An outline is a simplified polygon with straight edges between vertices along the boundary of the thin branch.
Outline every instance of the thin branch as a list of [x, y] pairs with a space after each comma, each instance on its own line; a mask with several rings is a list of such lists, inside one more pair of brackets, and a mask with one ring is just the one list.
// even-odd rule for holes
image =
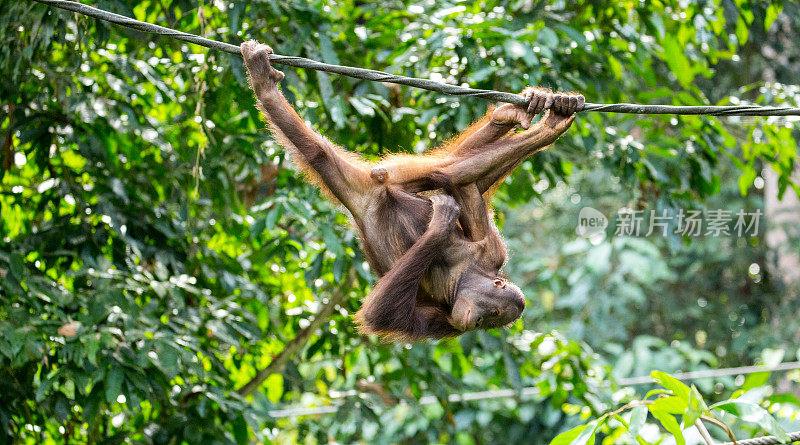
[[733, 443], [734, 444], [738, 444], [737, 439], [731, 430], [726, 424], [715, 418], [710, 416], [702, 415], [701, 414], [700, 419], [701, 419], [717, 426], [724, 430]]
[[398, 400], [381, 384], [377, 382], [370, 382], [364, 379], [361, 379], [355, 383], [359, 390], [363, 392], [371, 392], [379, 397], [386, 406], [395, 406], [398, 404]]
[[9, 101], [7, 106], [8, 108], [8, 118], [9, 122], [7, 134], [2, 144], [3, 161], [2, 168], [6, 170], [10, 169], [14, 162], [14, 158], [15, 152], [13, 146], [14, 120], [15, 103]]
[[715, 445], [715, 442], [702, 422], [700, 418], [695, 421], [695, 425], [703, 439], [707, 445]]

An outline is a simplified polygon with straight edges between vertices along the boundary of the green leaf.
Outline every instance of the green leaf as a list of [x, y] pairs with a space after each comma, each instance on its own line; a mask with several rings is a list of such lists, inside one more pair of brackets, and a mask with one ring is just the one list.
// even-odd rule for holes
[[503, 355], [504, 359], [504, 365], [506, 370], [506, 374], [509, 381], [512, 387], [518, 389], [522, 387], [522, 381], [521, 376], [519, 370], [519, 366], [516, 362], [508, 349], [509, 348], [504, 347]]
[[688, 402], [691, 390], [688, 386], [666, 373], [659, 371], [651, 371], [651, 377], [665, 388], [671, 391], [673, 395], [683, 400]]
[[745, 169], [741, 174], [738, 181], [739, 189], [741, 196], [746, 196], [749, 188], [753, 185], [753, 181], [756, 179], [757, 173], [752, 163], [751, 163], [744, 167]]
[[234, 436], [236, 443], [241, 444], [245, 444], [249, 443], [248, 438], [248, 426], [246, 421], [240, 412], [233, 420], [233, 430]]
[[775, 436], [784, 441], [788, 441], [790, 436], [782, 429], [774, 417], [766, 410], [759, 405], [755, 403], [735, 399], [718, 403], [711, 406], [711, 409], [717, 409], [728, 413], [746, 422], [754, 423], [758, 425], [770, 434]]
[[551, 441], [550, 445], [575, 445], [594, 444], [594, 434], [598, 424], [598, 420], [596, 420], [583, 425], [580, 425], [557, 436]]
[[665, 34], [665, 27], [661, 15], [657, 14], [652, 14], [648, 16], [648, 21], [656, 31], [657, 37], [662, 38]]
[[239, 31], [241, 23], [240, 22], [241, 13], [244, 11], [246, 4], [240, 3], [234, 3], [232, 7], [228, 10], [227, 14], [229, 19], [230, 25], [230, 31], [235, 32]]
[[506, 40], [503, 45], [506, 52], [511, 58], [518, 59], [524, 56], [525, 52], [525, 46], [518, 41], [514, 40]]
[[275, 226], [275, 224], [279, 216], [279, 210], [280, 206], [276, 205], [274, 209], [270, 209], [263, 221], [264, 221], [264, 228], [270, 232]]
[[691, 65], [684, 53], [684, 48], [674, 36], [666, 35], [664, 42], [664, 51], [663, 58], [670, 68], [672, 72], [677, 78], [679, 82], [684, 88], [688, 88], [693, 81], [694, 75]]
[[56, 379], [57, 373], [43, 380], [39, 385], [36, 391], [35, 396], [35, 401], [39, 402], [43, 401], [48, 393], [53, 384], [55, 379]]
[[337, 128], [344, 128], [345, 120], [344, 112], [340, 104], [340, 98], [336, 96], [331, 82], [330, 77], [327, 73], [321, 71], [316, 73], [318, 80], [320, 89], [320, 93], [331, 118], [335, 124]]
[[82, 337], [82, 340], [85, 344], [85, 350], [87, 358], [92, 365], [97, 365], [97, 354], [99, 350], [101, 345], [100, 340], [93, 335], [85, 336], [85, 342]]
[[739, 45], [743, 45], [747, 43], [748, 38], [749, 34], [749, 28], [746, 21], [741, 17], [736, 23], [735, 30], [735, 34], [737, 38]]
[[539, 33], [537, 37], [537, 41], [541, 44], [549, 49], [556, 48], [558, 45], [559, 40], [557, 35], [551, 28], [545, 27]]
[[515, 40], [506, 40], [503, 45], [506, 53], [513, 59], [522, 59], [530, 66], [534, 66], [538, 64], [538, 58], [531, 48], [527, 45]]
[[157, 360], [154, 362], [165, 375], [169, 379], [174, 378], [180, 371], [178, 360], [178, 351], [174, 348], [170, 342], [165, 341], [161, 341], [159, 347], [160, 345], [157, 355]]
[[584, 46], [588, 44], [588, 43], [584, 34], [575, 29], [564, 24], [557, 24], [556, 28], [562, 31], [573, 41], [579, 46]]
[[698, 418], [708, 409], [702, 397], [702, 396], [694, 385], [692, 385], [687, 408], [683, 416], [683, 425], [693, 425]]
[[101, 385], [95, 385], [83, 405], [83, 420], [90, 423], [94, 420], [98, 413], [102, 402], [103, 393]]
[[343, 276], [346, 262], [344, 257], [337, 257], [334, 262], [332, 270], [335, 281], [340, 281]]
[[306, 282], [309, 287], [313, 286], [313, 281], [320, 277], [321, 271], [323, 265], [324, 253], [319, 253], [314, 259], [309, 267], [304, 271], [304, 277]]
[[771, 3], [766, 9], [764, 23], [764, 29], [769, 30], [772, 25], [782, 11], [783, 5], [776, 3]]
[[653, 396], [656, 395], [665, 394], [669, 394], [669, 391], [662, 389], [657, 388], [652, 390], [648, 391], [645, 396], [644, 399], [648, 399]]
[[678, 445], [685, 445], [685, 440], [683, 436], [682, 431], [677, 421], [673, 415], [666, 412], [653, 410], [651, 404], [650, 410], [651, 414], [659, 421], [666, 430], [674, 436]]
[[364, 116], [374, 116], [375, 114], [374, 104], [371, 101], [354, 96], [348, 99], [350, 103], [355, 109], [358, 114]]
[[325, 224], [320, 227], [327, 248], [329, 252], [334, 253], [338, 257], [343, 255], [344, 253], [340, 238], [333, 230], [331, 226]]
[[17, 280], [21, 282], [24, 277], [24, 261], [22, 256], [15, 253], [9, 254], [9, 264], [11, 272]]
[[622, 79], [623, 71], [622, 64], [614, 57], [610, 55], [607, 58], [608, 66], [611, 70], [613, 74], [615, 79]]
[[[187, 422], [183, 427], [183, 432], [185, 441], [189, 443], [200, 443], [202, 440], [202, 430], [198, 426], [198, 425], [192, 422]], [[236, 425], [234, 420], [234, 429]]]
[[639, 435], [639, 432], [644, 425], [646, 421], [648, 413], [648, 405], [640, 405], [633, 408], [631, 412], [631, 416], [629, 424], [628, 433], [635, 438], [635, 437]]
[[674, 396], [667, 397], [661, 397], [652, 402], [649, 406], [650, 412], [659, 411], [674, 414], [683, 414], [688, 407], [688, 400], [686, 401]]
[[768, 400], [772, 403], [778, 403], [793, 404], [800, 408], [800, 398], [792, 394], [777, 394], [769, 396]]
[[69, 417], [70, 413], [70, 405], [69, 400], [62, 392], [56, 392], [56, 400], [54, 406], [54, 411], [59, 422], [66, 422]]
[[267, 398], [273, 403], [277, 403], [281, 398], [283, 394], [284, 383], [283, 379], [283, 375], [278, 373], [274, 373], [268, 377], [265, 381], [267, 392]]
[[109, 403], [114, 403], [121, 392], [121, 386], [123, 378], [123, 371], [121, 367], [113, 365], [108, 375], [105, 384], [105, 391], [106, 401]]
[[333, 47], [333, 43], [326, 33], [320, 32], [319, 35], [320, 47], [322, 59], [325, 63], [334, 64], [338, 64], [340, 63], [337, 55]]

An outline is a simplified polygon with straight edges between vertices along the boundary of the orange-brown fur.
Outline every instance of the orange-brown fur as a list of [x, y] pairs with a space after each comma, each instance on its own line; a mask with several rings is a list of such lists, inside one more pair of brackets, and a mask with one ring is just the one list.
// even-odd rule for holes
[[431, 149], [421, 154], [387, 154], [383, 159], [372, 166], [384, 166], [390, 169], [389, 179], [395, 183], [402, 183], [407, 181], [411, 178], [415, 178], [431, 170], [432, 165], [441, 168], [447, 165], [446, 158], [455, 148], [459, 146], [468, 138], [492, 120], [493, 106], [484, 116], [473, 123], [465, 130], [443, 144], [439, 147]]
[[[318, 187], [325, 197], [337, 204], [342, 204], [322, 180], [319, 175], [309, 164], [297, 148], [275, 124], [269, 119], [269, 115], [259, 102], [259, 107], [262, 111], [261, 115], [266, 119], [274, 139], [289, 152], [291, 161], [306, 178], [308, 182]], [[336, 153], [336, 156], [357, 167], [361, 170], [368, 173], [370, 169], [370, 163], [369, 163], [356, 154], [343, 149], [325, 138], [326, 148]], [[291, 112], [301, 121], [301, 117], [292, 108]]]

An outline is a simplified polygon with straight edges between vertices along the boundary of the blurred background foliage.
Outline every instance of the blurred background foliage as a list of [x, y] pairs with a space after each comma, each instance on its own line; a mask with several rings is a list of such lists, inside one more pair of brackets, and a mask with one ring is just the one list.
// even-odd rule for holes
[[[798, 213], [793, 179], [798, 133], [787, 118], [725, 118], [583, 114], [555, 147], [524, 163], [497, 194], [498, 218], [513, 256], [507, 271], [525, 290], [529, 304], [522, 321], [505, 330], [470, 333], [456, 339], [412, 345], [386, 344], [356, 334], [351, 317], [374, 281], [346, 219], [297, 175], [260, 120], [239, 57], [112, 26], [25, 0], [0, 3], [0, 413], [0, 442], [180, 443], [325, 442], [491, 443], [501, 440], [541, 443], [647, 391], [648, 387], [620, 388], [613, 381], [657, 369], [669, 372], [797, 360], [800, 335], [796, 270]], [[248, 37], [269, 43], [278, 53], [485, 88], [516, 92], [529, 84], [582, 92], [591, 102], [799, 105], [800, 9], [796, 3], [737, 0], [408, 2], [98, 0], [93, 6], [237, 45]], [[306, 120], [339, 144], [373, 159], [390, 152], [417, 152], [441, 143], [485, 113], [488, 102], [286, 68], [282, 89]], [[614, 236], [615, 214], [621, 207], [645, 210], [722, 209], [766, 212], [757, 237]], [[594, 206], [612, 220], [606, 235], [587, 240], [575, 234], [579, 209]], [[536, 386], [539, 394], [474, 401], [447, 400], [450, 393]], [[797, 372], [749, 381], [744, 389], [761, 388], [763, 395], [797, 392]], [[739, 378], [697, 381], [706, 401], [722, 400], [744, 384]], [[337, 414], [276, 418], [276, 409], [340, 404]], [[787, 430], [797, 427], [795, 398], [775, 398], [784, 404], [771, 407]], [[245, 395], [236, 392], [275, 359], [269, 373]], [[608, 431], [597, 433], [611, 443], [633, 441]], [[753, 425], [737, 425], [741, 437], [759, 432]]]

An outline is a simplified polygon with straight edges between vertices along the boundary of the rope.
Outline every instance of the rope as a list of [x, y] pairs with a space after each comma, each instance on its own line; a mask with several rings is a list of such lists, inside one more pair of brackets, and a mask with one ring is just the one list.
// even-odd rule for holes
[[726, 442], [721, 445], [768, 445], [789, 444], [793, 443], [800, 442], [800, 432], [794, 432], [788, 434], [790, 439], [789, 442], [783, 442], [778, 438], [774, 436], [767, 436], [750, 439], [739, 440], [738, 439], [736, 443], [732, 442]]
[[[525, 101], [520, 95], [492, 90], [475, 89], [447, 84], [435, 81], [390, 74], [385, 72], [361, 68], [329, 64], [301, 57], [272, 54], [270, 58], [271, 62], [295, 67], [329, 72], [364, 80], [399, 84], [456, 96], [477, 97], [494, 101], [523, 105]], [[792, 107], [763, 107], [755, 105], [717, 106], [693, 106], [647, 105], [625, 103], [607, 104], [586, 103], [582, 111], [591, 111], [636, 114], [667, 114], [690, 115], [731, 116], [800, 116], [800, 108]], [[69, 0], [34, 0], [34, 1], [99, 19], [139, 31], [162, 35], [206, 47], [237, 55], [241, 55], [239, 46], [213, 40], [157, 25], [144, 22]]]

